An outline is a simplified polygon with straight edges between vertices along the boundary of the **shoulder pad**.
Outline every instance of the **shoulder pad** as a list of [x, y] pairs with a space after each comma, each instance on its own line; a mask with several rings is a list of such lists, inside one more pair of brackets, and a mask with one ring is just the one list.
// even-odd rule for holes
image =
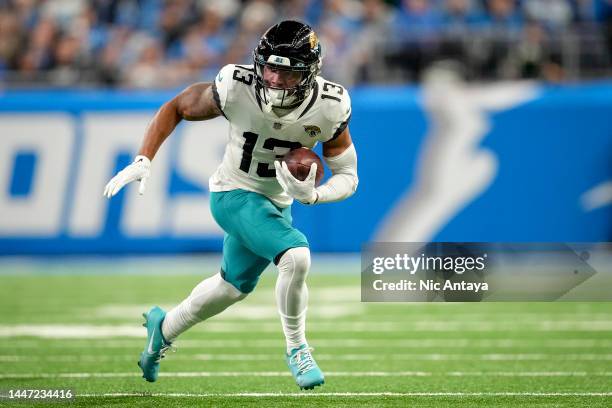
[[320, 85], [320, 96], [325, 116], [329, 121], [335, 124], [334, 127], [336, 127], [341, 123], [347, 121], [351, 114], [351, 102], [348, 90], [339, 84], [320, 78], [319, 87]]
[[245, 92], [244, 86], [251, 87], [255, 82], [255, 75], [253, 67], [248, 65], [227, 64], [221, 69], [215, 79], [214, 85], [215, 97], [221, 109], [225, 112], [229, 105], [235, 102], [240, 101], [241, 97], [239, 96], [240, 92]]
[[213, 91], [215, 100], [219, 106], [220, 110], [224, 110], [230, 98], [233, 85], [232, 74], [235, 68], [233, 64], [228, 64], [223, 67], [219, 72], [215, 78], [214, 82]]

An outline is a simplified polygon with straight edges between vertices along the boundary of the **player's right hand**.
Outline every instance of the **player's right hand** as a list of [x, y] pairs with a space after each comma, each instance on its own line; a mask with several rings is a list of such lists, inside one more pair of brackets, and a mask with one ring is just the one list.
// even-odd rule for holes
[[150, 172], [151, 162], [146, 156], [138, 155], [133, 162], [118, 173], [109, 181], [105, 187], [103, 195], [110, 198], [117, 194], [125, 185], [133, 181], [140, 180], [139, 193], [140, 195], [144, 194], [147, 179], [150, 177]]
[[275, 161], [274, 164], [276, 172], [276, 178], [280, 185], [287, 194], [297, 200], [305, 204], [314, 204], [318, 198], [315, 186], [315, 180], [317, 168], [317, 163], [312, 163], [309, 173], [303, 181], [296, 178], [289, 170], [286, 162]]

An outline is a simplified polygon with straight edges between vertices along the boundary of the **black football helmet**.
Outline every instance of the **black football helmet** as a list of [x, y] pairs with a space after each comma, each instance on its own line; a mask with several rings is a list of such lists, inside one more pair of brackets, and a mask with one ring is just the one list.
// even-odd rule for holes
[[[260, 99], [269, 109], [273, 107], [282, 108], [291, 108], [299, 105], [310, 93], [314, 85], [321, 66], [321, 46], [315, 33], [309, 25], [293, 20], [285, 20], [269, 28], [261, 38], [253, 53], [256, 82], [256, 91]], [[292, 71], [301, 75], [298, 85], [291, 88], [278, 88], [264, 82], [264, 70], [266, 66], [277, 71]]]

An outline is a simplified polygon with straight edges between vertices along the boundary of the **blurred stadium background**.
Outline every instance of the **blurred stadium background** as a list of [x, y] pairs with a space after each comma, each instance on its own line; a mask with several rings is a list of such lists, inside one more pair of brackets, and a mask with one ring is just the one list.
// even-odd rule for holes
[[540, 78], [555, 82], [565, 79], [601, 77], [609, 73], [610, 61], [612, 6], [608, 0], [368, 0], [364, 1], [344, 0], [173, 0], [3, 0], [0, 4], [0, 70], [7, 86], [91, 86], [143, 88], [166, 88], [213, 76], [226, 63], [248, 63], [255, 44], [262, 32], [275, 21], [285, 18], [300, 18], [314, 26], [325, 46], [326, 59], [323, 74], [326, 78], [348, 85], [364, 83], [401, 83], [418, 80], [423, 69], [435, 59], [452, 58], [463, 60], [468, 77], [475, 79]]
[[[265, 28], [281, 18], [300, 18], [316, 27], [324, 49], [323, 76], [349, 87], [353, 103], [351, 130], [359, 155], [360, 188], [347, 202], [316, 207], [293, 206], [294, 223], [308, 236], [313, 250], [310, 337], [330, 381], [310, 402], [320, 405], [447, 405], [610, 406], [612, 307], [609, 303], [417, 304], [364, 304], [359, 301], [359, 250], [368, 241], [612, 242], [612, 2], [605, 0], [363, 0], [240, 1], [234, 0], [0, 0], [0, 389], [63, 387], [88, 395], [77, 399], [77, 405], [149, 405], [153, 402], [179, 406], [205, 402], [217, 406], [301, 404], [281, 360], [282, 336], [273, 301], [274, 271], [270, 267], [256, 293], [230, 311], [187, 334], [162, 368], [165, 376], [154, 387], [140, 380], [135, 362], [144, 335], [139, 314], [154, 302], [171, 308], [201, 279], [218, 271], [222, 235], [208, 211], [208, 178], [221, 160], [228, 126], [224, 120], [181, 124], [156, 157], [146, 196], [140, 198], [131, 187], [110, 201], [101, 197], [105, 181], [130, 161], [156, 108], [193, 81], [210, 81], [224, 63], [250, 63], [252, 49]], [[612, 265], [608, 258], [596, 264], [599, 271]]]

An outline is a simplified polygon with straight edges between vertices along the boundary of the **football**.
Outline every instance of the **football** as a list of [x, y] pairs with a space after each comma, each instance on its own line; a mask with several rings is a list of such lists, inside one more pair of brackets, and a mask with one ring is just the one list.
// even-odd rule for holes
[[323, 178], [324, 172], [323, 164], [318, 155], [308, 148], [303, 147], [292, 150], [283, 157], [283, 161], [287, 164], [287, 167], [293, 176], [302, 181], [308, 176], [312, 163], [317, 163], [317, 170], [315, 178], [315, 185], [319, 185]]

